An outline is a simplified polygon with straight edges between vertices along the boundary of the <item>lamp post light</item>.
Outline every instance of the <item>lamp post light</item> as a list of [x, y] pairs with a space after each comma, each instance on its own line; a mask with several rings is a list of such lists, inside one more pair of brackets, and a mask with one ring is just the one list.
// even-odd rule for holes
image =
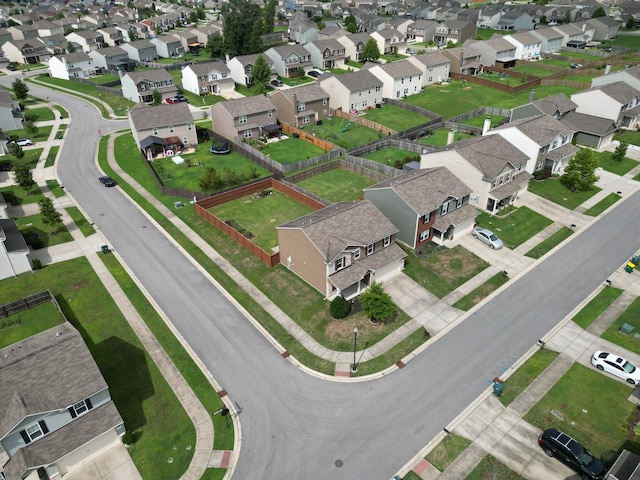
[[357, 362], [356, 358], [357, 344], [357, 336], [358, 330], [355, 326], [353, 331], [354, 333], [354, 359], [353, 364], [351, 370], [353, 372], [357, 372]]
[[104, 113], [104, 104], [102, 99], [102, 95], [100, 92], [98, 95], [100, 99], [101, 107], [101, 108]]

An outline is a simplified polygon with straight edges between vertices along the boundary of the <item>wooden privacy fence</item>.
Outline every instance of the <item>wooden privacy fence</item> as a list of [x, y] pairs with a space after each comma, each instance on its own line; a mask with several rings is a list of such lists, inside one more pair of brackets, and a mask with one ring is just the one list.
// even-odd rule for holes
[[397, 133], [396, 131], [378, 123], [371, 121], [359, 116], [344, 112], [341, 110], [332, 110], [332, 114], [338, 117], [347, 119], [350, 123], [356, 123], [382, 133], [385, 135], [391, 135]]
[[[527, 76], [533, 79], [515, 87], [485, 79], [484, 78], [471, 75], [462, 75], [457, 73], [451, 72], [450, 75], [453, 80], [464, 80], [470, 83], [507, 92], [514, 94], [533, 87], [540, 85], [542, 79], [540, 77], [536, 77], [532, 75]], [[512, 74], [517, 72], [509, 72], [510, 75], [517, 76]], [[495, 68], [491, 66], [491, 70], [495, 70]]]
[[270, 253], [255, 244], [248, 238], [235, 228], [208, 211], [209, 208], [271, 188], [278, 191], [315, 210], [323, 209], [326, 205], [307, 195], [273, 178], [261, 180], [222, 192], [194, 203], [195, 213], [229, 237], [270, 267], [277, 265], [280, 261], [280, 253]]
[[335, 149], [339, 149], [339, 147], [327, 141], [321, 139], [311, 134], [309, 134], [304, 131], [294, 127], [286, 123], [281, 123], [283, 133], [292, 135], [297, 134], [299, 138], [303, 140], [319, 147], [323, 149], [327, 152]]
[[55, 306], [62, 316], [62, 313], [54, 297], [49, 290], [47, 290], [30, 295], [19, 300], [0, 306], [0, 318], [5, 318], [11, 315], [13, 315], [29, 309], [49, 302], [53, 302]]

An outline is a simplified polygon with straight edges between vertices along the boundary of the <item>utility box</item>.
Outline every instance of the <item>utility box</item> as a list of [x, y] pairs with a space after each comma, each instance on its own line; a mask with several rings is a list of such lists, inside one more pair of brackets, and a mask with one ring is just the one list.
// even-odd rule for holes
[[493, 384], [493, 392], [497, 397], [501, 396], [504, 390], [504, 385], [502, 382], [498, 381], [494, 381]]

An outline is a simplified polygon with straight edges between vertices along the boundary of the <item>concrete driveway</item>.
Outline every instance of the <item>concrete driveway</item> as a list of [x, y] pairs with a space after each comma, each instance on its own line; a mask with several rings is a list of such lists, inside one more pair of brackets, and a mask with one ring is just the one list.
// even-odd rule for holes
[[143, 480], [140, 475], [123, 443], [119, 439], [110, 445], [97, 457], [78, 469], [65, 475], [65, 480]]

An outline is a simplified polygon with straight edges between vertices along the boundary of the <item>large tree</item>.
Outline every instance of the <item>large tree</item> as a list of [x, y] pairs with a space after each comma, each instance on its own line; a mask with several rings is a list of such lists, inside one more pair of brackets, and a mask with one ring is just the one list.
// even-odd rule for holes
[[255, 34], [259, 37], [262, 33], [261, 26], [259, 32], [254, 31], [257, 25], [261, 25], [261, 11], [259, 5], [251, 3], [247, 0], [230, 0], [222, 6], [223, 22], [223, 27], [225, 42], [228, 48], [228, 53], [233, 56], [257, 53], [261, 51], [261, 44], [260, 49], [252, 51], [252, 47], [255, 48]]
[[594, 153], [591, 149], [585, 148], [579, 151], [569, 162], [560, 180], [563, 185], [572, 190], [579, 191], [585, 191], [592, 187], [599, 178], [594, 172], [598, 166], [598, 160]]
[[363, 48], [362, 55], [362, 61], [377, 61], [380, 57], [380, 52], [376, 41], [372, 38], [367, 41]]
[[601, 6], [600, 5], [592, 14], [592, 18], [604, 17], [607, 16], [605, 9]]
[[41, 219], [44, 224], [53, 228], [52, 234], [57, 233], [56, 227], [62, 224], [62, 220], [61, 215], [56, 209], [52, 201], [49, 197], [43, 197], [38, 203], [40, 209]]
[[21, 102], [26, 100], [28, 96], [29, 92], [29, 88], [25, 82], [20, 79], [16, 79], [12, 84], [13, 91], [17, 99]]
[[263, 9], [263, 34], [269, 34], [274, 32], [274, 20], [276, 15], [275, 10], [278, 3], [277, 0], [269, 0], [265, 5]]
[[223, 36], [219, 33], [215, 33], [208, 41], [206, 45], [205, 50], [211, 58], [218, 58], [223, 57], [226, 52], [225, 47]]
[[271, 75], [271, 71], [269, 65], [263, 55], [258, 55], [258, 56], [252, 69], [252, 73], [253, 85], [260, 86], [264, 87], [266, 90], [266, 86], [269, 81]]
[[347, 31], [351, 33], [357, 33], [358, 31], [357, 21], [355, 17], [353, 15], [349, 15], [345, 20], [344, 22], [344, 26]]

